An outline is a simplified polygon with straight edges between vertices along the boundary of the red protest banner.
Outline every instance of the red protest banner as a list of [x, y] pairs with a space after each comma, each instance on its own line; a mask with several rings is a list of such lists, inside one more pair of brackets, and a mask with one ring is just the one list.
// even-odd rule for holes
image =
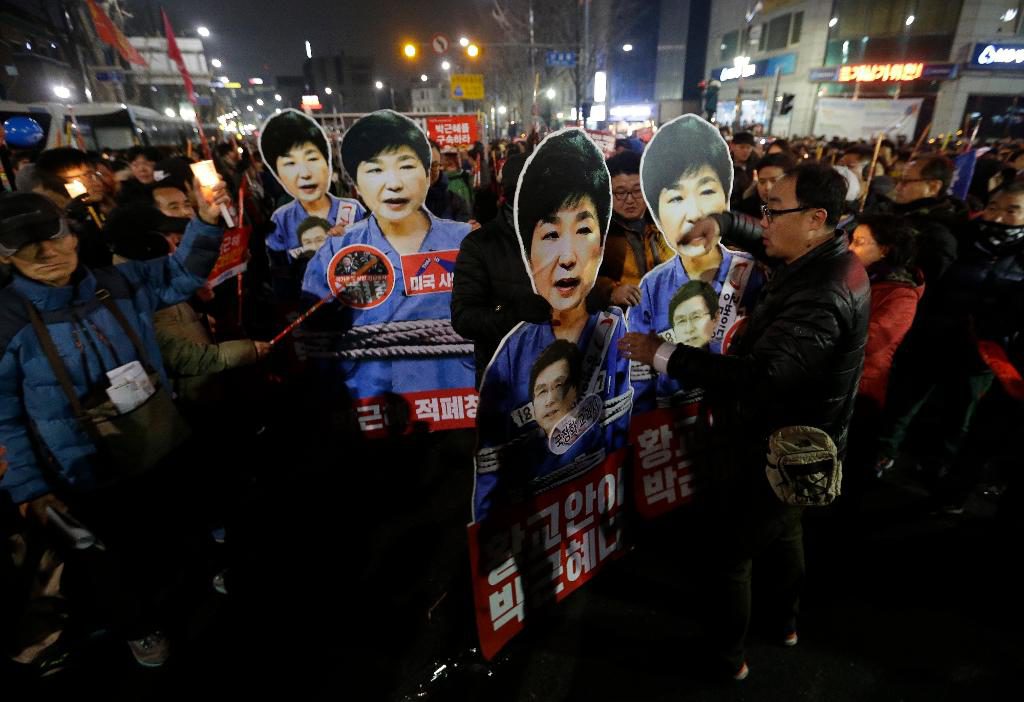
[[246, 270], [249, 240], [252, 230], [249, 225], [245, 225], [226, 230], [222, 242], [219, 256], [208, 279], [210, 286], [214, 287], [226, 280]]
[[400, 433], [407, 433], [417, 426], [433, 431], [474, 428], [479, 396], [473, 388], [431, 390], [404, 394], [397, 396], [362, 398], [355, 403], [361, 431], [369, 438], [379, 438], [393, 435], [396, 431]]
[[430, 117], [426, 118], [428, 137], [438, 143], [442, 148], [451, 147], [471, 147], [478, 139], [478, 125], [476, 116], [470, 115], [466, 116]]
[[[246, 191], [246, 186], [244, 182], [238, 192], [238, 221], [237, 225], [225, 231], [218, 258], [211, 273], [208, 277], [208, 282], [211, 287], [215, 287], [229, 278], [243, 273], [247, 269], [249, 240], [252, 232], [252, 226], [243, 224], [245, 211], [244, 206]], [[229, 212], [222, 206], [226, 222], [229, 218]], [[238, 297], [241, 305], [241, 296]]]
[[489, 661], [525, 626], [527, 608], [532, 611], [547, 603], [560, 602], [591, 579], [611, 560], [624, 552], [621, 516], [625, 499], [624, 466], [629, 450], [621, 449], [608, 457], [600, 466], [565, 484], [536, 495], [509, 512], [491, 514], [485, 521], [468, 525], [469, 546], [477, 624], [483, 654]]
[[693, 500], [693, 467], [696, 458], [693, 444], [694, 428], [698, 425], [699, 403], [693, 402], [670, 408], [663, 408], [632, 415], [630, 426], [630, 442], [633, 452], [633, 493], [637, 512], [646, 519], [653, 519]]

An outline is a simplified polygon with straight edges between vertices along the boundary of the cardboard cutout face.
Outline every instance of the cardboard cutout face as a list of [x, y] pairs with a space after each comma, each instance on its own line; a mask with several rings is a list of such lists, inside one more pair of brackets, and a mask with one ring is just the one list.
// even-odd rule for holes
[[712, 214], [725, 212], [728, 208], [733, 181], [733, 171], [728, 146], [716, 127], [695, 114], [685, 114], [665, 124], [652, 139], [641, 160], [641, 185], [647, 205], [667, 243], [682, 256], [694, 257], [702, 255], [715, 247], [719, 240], [691, 239], [687, 236], [696, 221]]
[[551, 134], [540, 143], [526, 162], [520, 176], [514, 203], [514, 220], [524, 262], [535, 292], [546, 300], [555, 312], [563, 312], [583, 305], [596, 280], [603, 255], [605, 238], [610, 221], [611, 205], [610, 177], [601, 152], [582, 129], [570, 128]]
[[401, 222], [421, 211], [430, 183], [431, 150], [426, 136], [413, 120], [392, 110], [380, 110], [361, 118], [346, 132], [341, 145], [342, 162], [347, 173], [355, 184], [364, 202], [377, 218], [396, 223]]
[[330, 184], [332, 158], [326, 134], [320, 125], [304, 113], [294, 109], [287, 109], [268, 118], [261, 127], [259, 146], [264, 162], [287, 193], [307, 207], [319, 202], [327, 195]]

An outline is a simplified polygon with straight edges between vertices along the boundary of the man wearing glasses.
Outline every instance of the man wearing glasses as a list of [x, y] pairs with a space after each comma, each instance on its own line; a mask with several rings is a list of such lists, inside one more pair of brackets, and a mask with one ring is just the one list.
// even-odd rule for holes
[[628, 333], [620, 342], [620, 350], [633, 361], [648, 365], [688, 387], [704, 387], [715, 419], [711, 443], [715, 471], [708, 471], [704, 499], [711, 503], [709, 533], [722, 535], [714, 550], [713, 572], [717, 614], [712, 642], [725, 670], [738, 680], [747, 677], [744, 641], [750, 614], [751, 569], [754, 556], [772, 559], [774, 606], [764, 621], [774, 621], [782, 644], [797, 644], [796, 619], [804, 569], [800, 507], [789, 506], [776, 498], [765, 476], [766, 438], [783, 427], [812, 426], [829, 434], [840, 458], [845, 454], [847, 430], [862, 369], [869, 317], [869, 281], [863, 267], [847, 247], [846, 235], [836, 229], [848, 184], [836, 170], [808, 163], [780, 180], [769, 193], [759, 227], [751, 220], [724, 212], [696, 222], [688, 237], [723, 238], [775, 263], [775, 270], [727, 356], [665, 341], [659, 335]]
[[594, 290], [591, 296], [601, 310], [615, 304], [624, 310], [640, 302], [640, 280], [657, 265], [673, 257], [674, 252], [661, 235], [647, 209], [640, 182], [641, 154], [626, 150], [608, 159], [607, 164], [611, 177], [613, 214], [606, 243], [605, 253]]
[[890, 196], [891, 202], [883, 201], [876, 208], [879, 212], [904, 216], [915, 231], [918, 252], [916, 263], [925, 275], [926, 286], [938, 283], [944, 273], [957, 257], [957, 239], [968, 222], [968, 210], [964, 202], [945, 194], [953, 176], [953, 163], [943, 156], [934, 155], [920, 158], [908, 163], [901, 176], [894, 180], [895, 186]]

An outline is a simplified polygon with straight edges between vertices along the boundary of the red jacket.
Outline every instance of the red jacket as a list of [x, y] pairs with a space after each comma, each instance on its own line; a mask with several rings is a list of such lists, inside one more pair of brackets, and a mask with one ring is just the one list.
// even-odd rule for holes
[[870, 320], [863, 372], [859, 387], [859, 394], [871, 401], [880, 409], [884, 407], [889, 376], [895, 352], [911, 327], [919, 301], [925, 289], [922, 275], [918, 271], [913, 280], [888, 277], [872, 281], [871, 290]]

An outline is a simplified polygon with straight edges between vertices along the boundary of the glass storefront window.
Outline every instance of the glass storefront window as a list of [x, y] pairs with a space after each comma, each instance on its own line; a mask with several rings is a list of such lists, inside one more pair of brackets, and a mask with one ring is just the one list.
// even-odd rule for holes
[[738, 30], [727, 33], [723, 37], [721, 47], [721, 60], [730, 60], [738, 55], [738, 48], [739, 34]]

